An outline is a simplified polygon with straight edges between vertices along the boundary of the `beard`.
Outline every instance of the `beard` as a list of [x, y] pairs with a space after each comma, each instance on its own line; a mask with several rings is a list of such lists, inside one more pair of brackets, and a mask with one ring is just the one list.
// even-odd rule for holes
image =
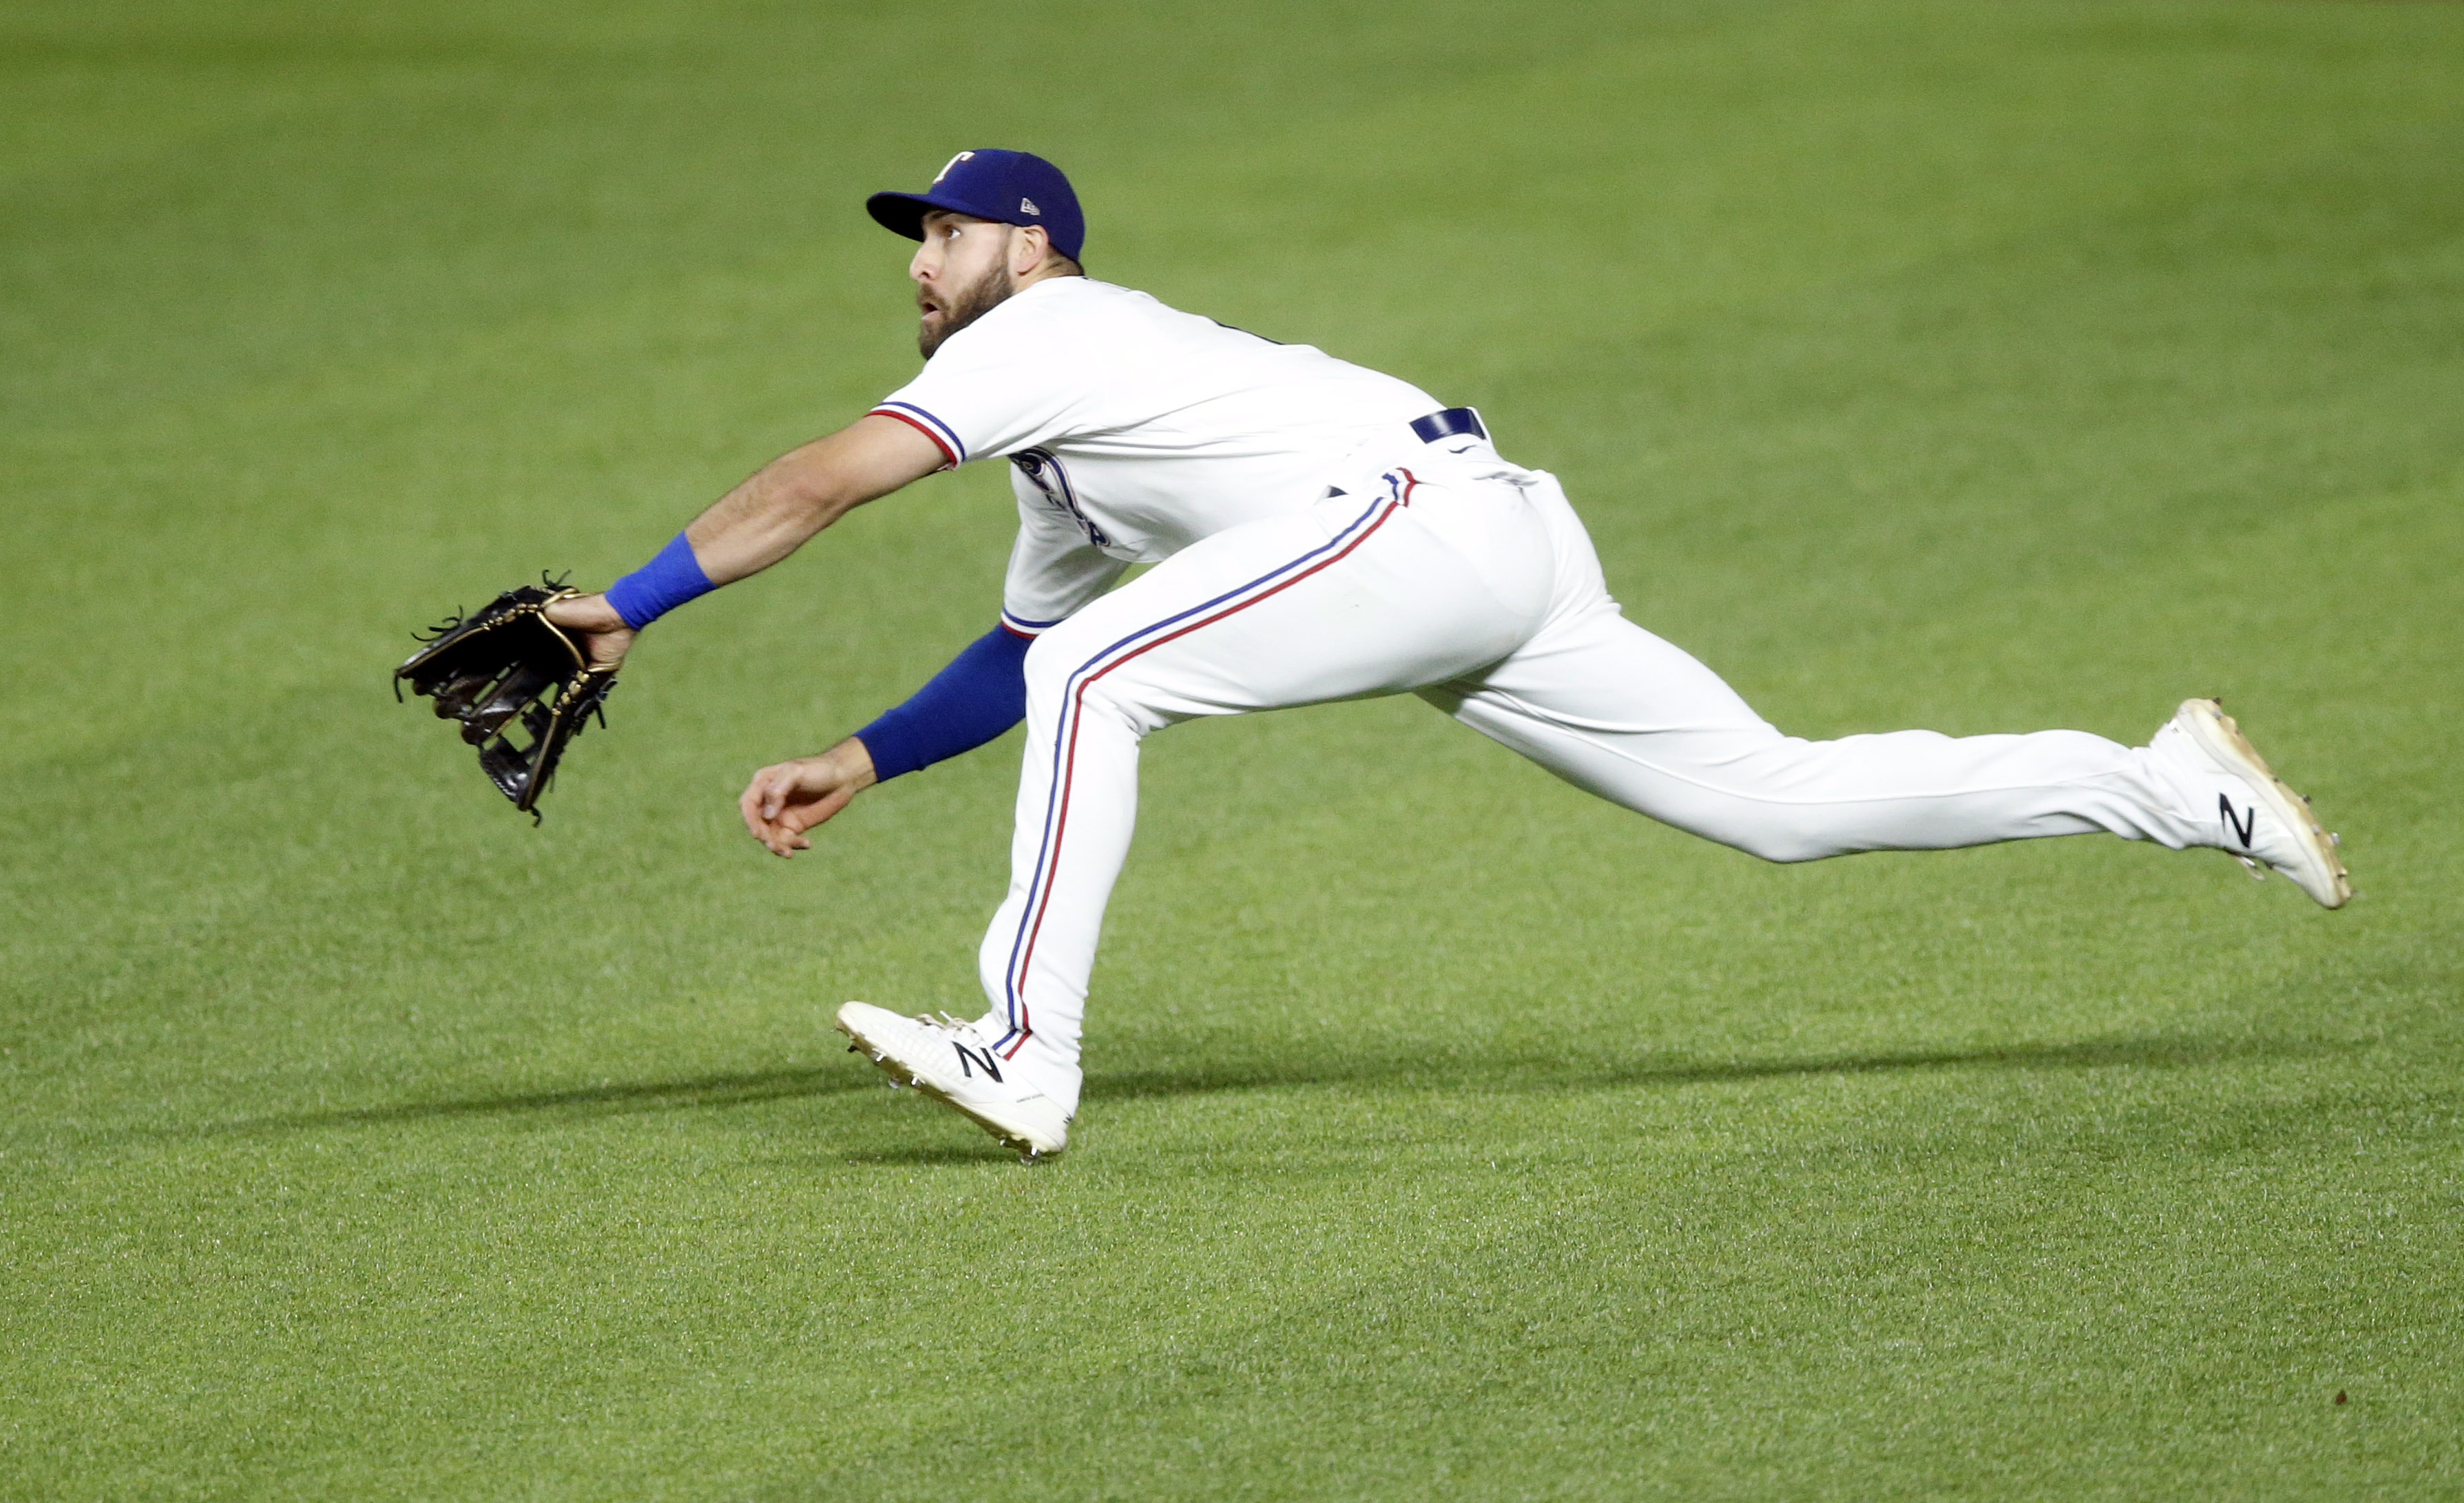
[[995, 265], [974, 283], [955, 290], [941, 305], [942, 318], [937, 328], [928, 325], [919, 328], [918, 346], [920, 354], [928, 360], [946, 340], [1013, 295], [1018, 289], [1007, 265]]

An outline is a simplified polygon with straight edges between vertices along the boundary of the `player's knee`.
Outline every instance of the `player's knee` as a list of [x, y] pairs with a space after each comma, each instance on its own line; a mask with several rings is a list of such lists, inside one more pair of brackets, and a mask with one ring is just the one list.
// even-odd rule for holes
[[1837, 845], [1806, 831], [1742, 823], [1725, 827], [1702, 829], [1696, 832], [1741, 852], [1772, 863], [1789, 864], [1814, 860], [1841, 853]]
[[1840, 853], [1836, 848], [1826, 845], [1817, 847], [1800, 839], [1765, 839], [1738, 846], [1749, 854], [1770, 862], [1780, 864], [1793, 864], [1824, 859]]
[[1169, 724], [1173, 717], [1159, 706], [1165, 696], [1149, 674], [1129, 669], [1107, 650], [1118, 642], [1120, 626], [1087, 622], [1083, 617], [1074, 617], [1040, 636], [1027, 651], [1024, 667], [1028, 715], [1056, 719], [1073, 714], [1092, 715], [1120, 725], [1140, 738]]
[[1029, 647], [1023, 665], [1029, 705], [1056, 697], [1067, 685], [1077, 661], [1069, 656], [1069, 644], [1064, 636], [1065, 627], [1056, 628], [1040, 635]]
[[1102, 643], [1080, 640], [1089, 634], [1070, 630], [1071, 623], [1066, 623], [1040, 636], [1029, 649], [1023, 666], [1029, 712], [1059, 713], [1064, 698], [1074, 699], [1080, 708], [1115, 709], [1113, 689], [1120, 686], [1091, 673]]

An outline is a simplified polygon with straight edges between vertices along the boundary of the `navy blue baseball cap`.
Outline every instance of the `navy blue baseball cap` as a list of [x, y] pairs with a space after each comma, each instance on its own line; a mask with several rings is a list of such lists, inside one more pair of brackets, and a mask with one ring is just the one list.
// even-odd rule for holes
[[1085, 233], [1083, 214], [1067, 177], [1050, 162], [1029, 153], [998, 149], [974, 149], [954, 156], [924, 193], [881, 192], [869, 196], [866, 207], [879, 224], [911, 239], [923, 240], [921, 222], [926, 213], [937, 209], [1007, 224], [1044, 227], [1054, 249], [1073, 260], [1079, 259]]

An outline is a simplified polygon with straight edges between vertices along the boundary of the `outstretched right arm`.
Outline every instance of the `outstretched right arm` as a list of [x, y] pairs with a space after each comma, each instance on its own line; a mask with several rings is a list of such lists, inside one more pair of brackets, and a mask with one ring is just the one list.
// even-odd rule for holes
[[578, 597], [548, 607], [549, 621], [585, 635], [594, 664], [610, 667], [621, 661], [638, 631], [665, 610], [706, 590], [751, 576], [784, 558], [848, 512], [948, 466], [947, 455], [918, 429], [892, 418], [870, 414], [845, 428], [798, 447], [765, 466], [702, 512], [653, 562], [603, 594]]

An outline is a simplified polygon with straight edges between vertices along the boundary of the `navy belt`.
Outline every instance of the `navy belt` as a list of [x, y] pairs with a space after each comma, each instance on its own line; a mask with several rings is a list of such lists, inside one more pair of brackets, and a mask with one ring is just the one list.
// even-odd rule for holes
[[1476, 410], [1470, 407], [1452, 407], [1414, 420], [1409, 426], [1423, 443], [1433, 444], [1448, 437], [1466, 434], [1485, 441], [1489, 436]]

